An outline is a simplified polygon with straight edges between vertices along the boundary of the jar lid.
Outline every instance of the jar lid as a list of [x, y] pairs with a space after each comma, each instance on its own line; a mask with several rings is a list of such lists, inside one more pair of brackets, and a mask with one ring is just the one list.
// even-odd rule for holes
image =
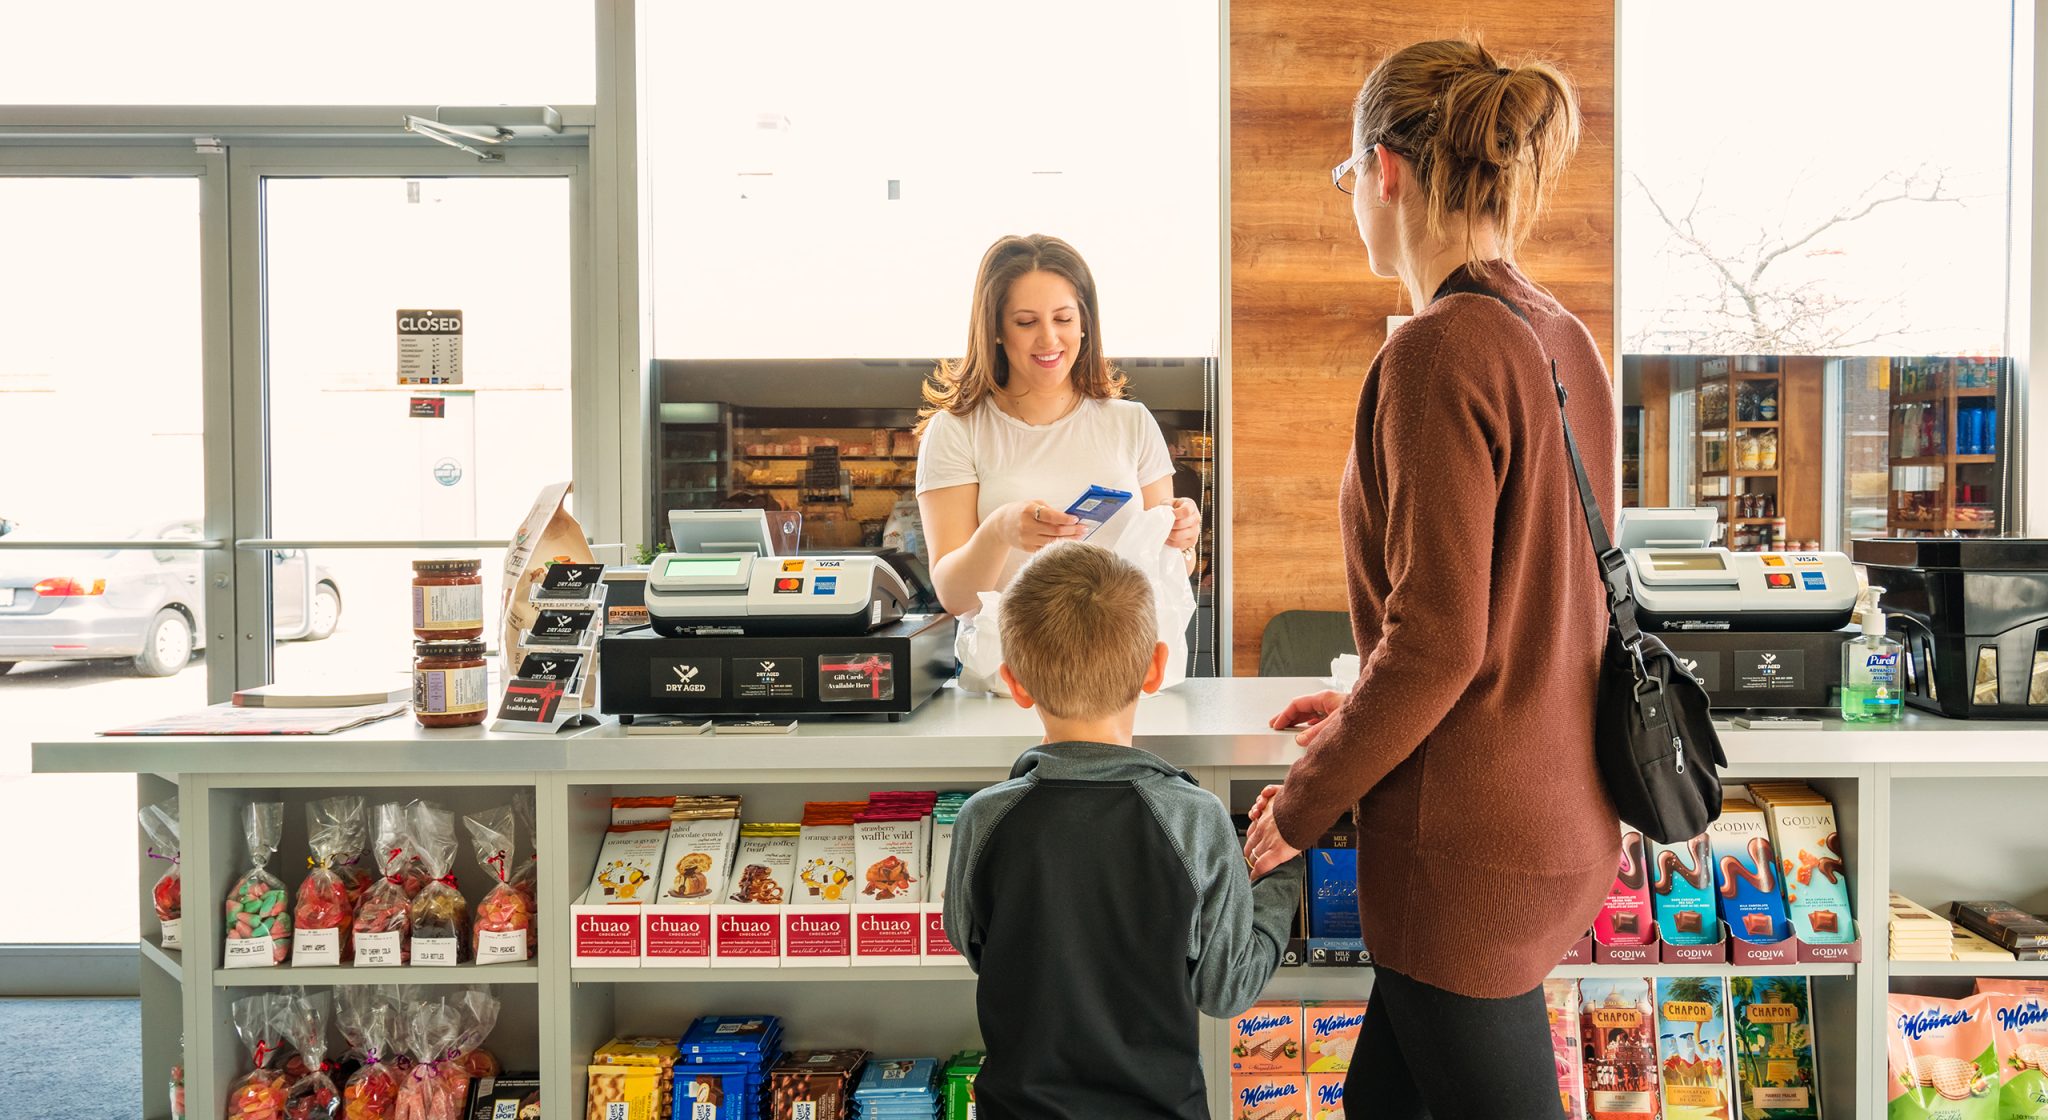
[[437, 560], [417, 560], [412, 562], [413, 569], [416, 573], [442, 575], [473, 575], [479, 573], [481, 568], [481, 561], [473, 559], [439, 559]]
[[421, 658], [448, 658], [464, 660], [482, 658], [485, 654], [485, 642], [477, 639], [463, 639], [465, 640], [417, 641], [414, 648], [415, 656]]

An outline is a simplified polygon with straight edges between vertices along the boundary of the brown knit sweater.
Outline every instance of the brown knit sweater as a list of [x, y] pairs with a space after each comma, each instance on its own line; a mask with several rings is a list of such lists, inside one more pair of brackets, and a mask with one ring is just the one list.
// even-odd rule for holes
[[1354, 805], [1359, 828], [1359, 900], [1365, 943], [1377, 961], [1413, 979], [1471, 997], [1505, 998], [1533, 989], [1591, 924], [1616, 873], [1620, 849], [1615, 813], [1595, 768], [1592, 741], [1597, 673], [1605, 635], [1604, 598], [1571, 476], [1546, 354], [1557, 360], [1581, 454], [1611, 520], [1616, 436], [1613, 393], [1597, 347], [1581, 322], [1513, 268], [1501, 265], [1484, 280], [1528, 315], [1537, 335], [1499, 301], [1473, 294], [1444, 295], [1391, 335], [1364, 379], [1340, 501], [1351, 617], [1363, 663], [1360, 677], [1314, 747], [1294, 764], [1274, 808], [1283, 838], [1304, 850]]

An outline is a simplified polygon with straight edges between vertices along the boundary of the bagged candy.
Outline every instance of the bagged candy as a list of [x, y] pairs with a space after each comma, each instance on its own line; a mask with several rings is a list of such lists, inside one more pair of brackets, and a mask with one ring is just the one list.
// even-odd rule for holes
[[420, 965], [455, 965], [467, 958], [468, 906], [456, 884], [453, 868], [458, 849], [453, 812], [417, 800], [407, 807], [407, 823], [412, 852], [419, 856], [430, 880], [413, 899], [410, 912], [413, 963]]
[[402, 1005], [386, 991], [372, 987], [339, 988], [337, 1019], [342, 1035], [361, 1058], [362, 1066], [348, 1078], [342, 1090], [343, 1120], [391, 1120], [399, 1087], [399, 1075], [387, 1061], [402, 1038]]
[[294, 913], [293, 960], [299, 965], [340, 965], [350, 958], [353, 912], [346, 881], [336, 868], [349, 851], [364, 806], [361, 798], [341, 797], [319, 800], [308, 806], [308, 831], [311, 869], [299, 887]]
[[451, 1091], [442, 1067], [442, 1056], [455, 1048], [463, 1033], [461, 1012], [446, 1003], [430, 1001], [414, 1005], [408, 1017], [407, 1051], [415, 1062], [412, 1071], [403, 1078], [392, 1115], [393, 1120], [460, 1120], [466, 1093]]
[[[529, 915], [538, 914], [537, 895], [537, 843], [536, 794], [530, 790], [515, 791], [513, 806], [519, 826], [529, 838], [530, 846], [525, 860], [517, 862], [510, 884], [524, 896]], [[538, 949], [538, 928], [530, 928], [528, 932], [529, 953]]]
[[341, 1114], [342, 1101], [339, 1091], [328, 1074], [325, 1058], [332, 997], [327, 993], [309, 995], [301, 992], [294, 995], [276, 997], [280, 1031], [303, 1058], [307, 1072], [288, 1086], [285, 1101], [285, 1120], [336, 1120]]
[[494, 883], [477, 905], [474, 926], [474, 960], [480, 964], [502, 962], [523, 962], [529, 958], [529, 935], [532, 924], [532, 910], [528, 899], [510, 883], [514, 841], [514, 810], [507, 806], [465, 817], [463, 822], [470, 836], [477, 860]]
[[[495, 1027], [501, 1003], [481, 987], [464, 989], [445, 998], [444, 1003], [456, 1011], [459, 1028], [453, 1041], [442, 1053], [438, 1061], [438, 1073], [443, 1083], [445, 1097], [459, 1103], [467, 1101], [471, 1078], [485, 1072], [495, 1077], [497, 1061], [486, 1053], [485, 1060], [473, 1061], [482, 1043]], [[447, 1116], [433, 1116], [427, 1120], [466, 1120], [459, 1111]]]
[[244, 829], [251, 867], [230, 890], [225, 903], [226, 933], [225, 968], [268, 966], [284, 962], [289, 955], [292, 939], [292, 917], [287, 901], [287, 887], [267, 866], [278, 846], [282, 831], [283, 804], [278, 802], [250, 803], [244, 810]]
[[328, 799], [337, 802], [345, 801], [352, 804], [339, 814], [345, 822], [347, 836], [341, 855], [335, 860], [334, 869], [344, 880], [352, 913], [360, 903], [362, 896], [378, 878], [375, 858], [368, 851], [370, 838], [369, 817], [364, 800], [360, 797]]
[[235, 1081], [228, 1090], [224, 1115], [227, 1120], [284, 1120], [287, 1084], [285, 1075], [270, 1067], [277, 1059], [281, 1044], [275, 1000], [280, 998], [265, 994], [246, 997], [232, 1003], [231, 1013], [237, 1035], [251, 1056], [252, 1071]]
[[396, 966], [410, 961], [410, 898], [404, 885], [408, 845], [403, 807], [396, 803], [377, 804], [372, 813], [375, 852], [382, 875], [364, 893], [353, 914], [354, 953], [357, 966]]
[[152, 889], [152, 902], [155, 914], [161, 925], [160, 946], [165, 949], [181, 948], [181, 915], [182, 911], [178, 801], [174, 798], [159, 804], [144, 807], [139, 813], [140, 823], [150, 842], [149, 858], [168, 862], [168, 866]]

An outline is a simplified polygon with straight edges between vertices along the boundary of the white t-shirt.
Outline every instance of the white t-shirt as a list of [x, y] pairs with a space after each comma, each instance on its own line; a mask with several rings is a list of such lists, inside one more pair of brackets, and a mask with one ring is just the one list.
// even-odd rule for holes
[[[1028, 425], [987, 400], [964, 418], [943, 411], [932, 416], [920, 443], [916, 490], [920, 493], [971, 483], [978, 483], [977, 519], [986, 519], [996, 508], [1019, 500], [1037, 500], [1063, 511], [1092, 486], [1100, 485], [1133, 493], [1135, 499], [1090, 538], [1091, 543], [1111, 544], [1142, 505], [1142, 487], [1172, 475], [1175, 468], [1159, 425], [1146, 406], [1131, 400], [1087, 399], [1065, 418], [1046, 425]], [[1013, 549], [998, 579], [997, 588], [1005, 587], [1030, 554]]]

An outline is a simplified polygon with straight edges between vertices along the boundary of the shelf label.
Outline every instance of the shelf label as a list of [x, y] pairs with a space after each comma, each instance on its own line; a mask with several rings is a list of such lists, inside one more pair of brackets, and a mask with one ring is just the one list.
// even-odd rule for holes
[[950, 941], [945, 931], [942, 907], [932, 906], [923, 913], [924, 941], [924, 955], [928, 963], [938, 957], [948, 957], [958, 960], [961, 956]]
[[294, 966], [337, 966], [341, 965], [341, 929], [308, 929], [300, 928], [294, 930], [291, 959]]
[[576, 913], [573, 919], [573, 955], [577, 958], [637, 958], [641, 956], [641, 935], [643, 919], [637, 908], [619, 907], [623, 913], [608, 908], [596, 913]]
[[272, 966], [276, 964], [274, 939], [269, 936], [226, 940], [225, 944], [224, 967], [230, 969]]
[[921, 919], [918, 913], [913, 909], [909, 911], [855, 911], [855, 956], [863, 958], [881, 958], [916, 964], [920, 956]]
[[181, 932], [182, 918], [166, 919], [161, 924], [160, 948], [167, 950], [178, 949], [182, 948]]
[[402, 940], [404, 936], [402, 931], [393, 930], [384, 932], [358, 933], [355, 939], [354, 966], [359, 967], [397, 967], [403, 963]]
[[710, 957], [712, 935], [710, 914], [707, 908], [688, 913], [653, 912], [647, 916], [646, 957], [668, 959], [700, 959]]
[[415, 937], [412, 942], [412, 965], [447, 967], [458, 964], [458, 940], [454, 938], [425, 938]]
[[477, 941], [476, 963], [481, 964], [516, 962], [525, 962], [529, 957], [528, 930], [521, 929], [509, 931], [479, 931]]

